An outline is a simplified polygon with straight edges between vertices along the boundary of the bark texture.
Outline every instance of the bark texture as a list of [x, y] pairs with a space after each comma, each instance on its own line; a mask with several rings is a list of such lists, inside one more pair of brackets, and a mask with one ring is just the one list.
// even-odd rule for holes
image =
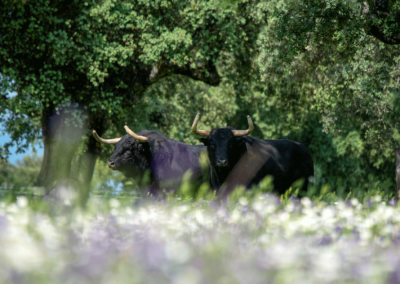
[[79, 190], [79, 201], [81, 206], [85, 206], [86, 203], [89, 197], [91, 183], [97, 159], [101, 156], [101, 144], [97, 142], [94, 138], [92, 134], [92, 129], [96, 129], [97, 132], [101, 137], [106, 130], [105, 121], [101, 116], [92, 116], [89, 120], [89, 128], [87, 132], [86, 131], [87, 138], [86, 140], [85, 151], [79, 160], [78, 170]]
[[57, 113], [55, 110], [54, 106], [48, 106], [42, 112], [42, 131], [44, 146], [44, 153], [42, 165], [37, 181], [37, 185], [45, 187], [46, 195], [54, 188], [62, 186], [66, 187], [70, 186], [70, 179], [71, 163], [86, 125], [84, 121], [79, 124], [74, 123], [72, 112], [81, 110], [73, 109], [65, 109]]

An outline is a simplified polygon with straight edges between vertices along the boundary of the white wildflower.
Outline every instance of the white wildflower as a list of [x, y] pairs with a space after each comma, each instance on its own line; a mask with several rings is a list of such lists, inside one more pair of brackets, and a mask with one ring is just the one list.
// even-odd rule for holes
[[248, 201], [246, 197], [240, 197], [239, 199], [239, 203], [244, 206], [248, 204]]
[[292, 212], [293, 211], [295, 207], [293, 203], [291, 202], [286, 206], [286, 210], [289, 212]]
[[17, 198], [17, 205], [21, 208], [25, 208], [28, 204], [28, 200], [25, 196], [21, 196]]
[[301, 200], [301, 204], [305, 207], [307, 208], [311, 206], [312, 205], [311, 200], [307, 197], [303, 197]]
[[173, 281], [174, 284], [189, 284], [187, 283], [194, 284], [201, 283], [201, 276], [200, 272], [196, 269], [191, 267], [187, 267], [176, 276]]
[[189, 260], [192, 254], [191, 248], [185, 243], [180, 241], [178, 241], [167, 244], [165, 251], [167, 258], [176, 262], [180, 263], [184, 263]]
[[377, 203], [379, 203], [381, 200], [381, 196], [379, 195], [377, 195], [373, 197], [372, 196], [371, 200]]
[[111, 208], [118, 208], [120, 207], [120, 203], [117, 199], [113, 198], [112, 197], [109, 201], [109, 204]]
[[351, 201], [352, 206], [357, 206], [359, 204], [358, 199], [354, 198], [352, 198]]
[[231, 214], [230, 219], [230, 223], [236, 223], [240, 220], [241, 216], [241, 213], [236, 207]]
[[14, 203], [10, 204], [7, 208], [7, 212], [10, 213], [14, 213], [14, 214], [18, 212], [19, 212], [19, 210], [18, 206]]

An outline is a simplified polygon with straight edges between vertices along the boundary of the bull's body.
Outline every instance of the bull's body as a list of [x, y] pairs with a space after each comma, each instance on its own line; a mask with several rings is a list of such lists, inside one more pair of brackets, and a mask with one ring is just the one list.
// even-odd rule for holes
[[209, 137], [200, 139], [207, 147], [210, 163], [212, 168], [211, 183], [217, 190], [225, 182], [230, 189], [239, 184], [249, 187], [260, 182], [263, 178], [269, 175], [273, 177], [274, 190], [278, 193], [283, 193], [296, 181], [301, 179], [304, 181], [302, 191], [306, 191], [308, 186], [309, 180], [314, 174], [314, 168], [312, 158], [308, 151], [301, 143], [288, 140], [262, 140], [248, 136], [235, 137], [232, 133], [233, 128], [227, 127], [211, 130]]
[[274, 177], [274, 190], [280, 193], [283, 193], [296, 181], [303, 179], [304, 183], [302, 189], [303, 192], [307, 191], [308, 186], [310, 179], [312, 179], [314, 175], [314, 166], [312, 158], [310, 154], [304, 145], [296, 141], [283, 139], [281, 140], [264, 140], [262, 141], [277, 151], [277, 155], [273, 155], [272, 159], [268, 159], [254, 179], [254, 183], [258, 183], [264, 176], [270, 175]]
[[200, 156], [202, 152], [206, 151], [206, 147], [202, 145], [190, 145], [176, 141], [165, 136], [156, 131], [141, 130], [137, 135], [147, 137], [147, 142], [143, 143], [139, 142], [128, 134], [124, 136], [116, 143], [114, 152], [110, 158], [108, 163], [110, 168], [121, 172], [127, 177], [133, 178], [139, 182], [145, 175], [147, 170], [150, 174], [150, 185], [152, 189], [177, 189], [182, 182], [182, 178], [187, 171], [191, 171], [191, 182], [194, 184], [200, 184], [204, 178], [200, 162]]

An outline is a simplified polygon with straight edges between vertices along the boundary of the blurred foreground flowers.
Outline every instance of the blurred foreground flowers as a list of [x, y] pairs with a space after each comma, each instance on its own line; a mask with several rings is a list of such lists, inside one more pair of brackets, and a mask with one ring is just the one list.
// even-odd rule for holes
[[282, 203], [276, 196], [265, 194], [250, 198], [243, 196], [223, 206], [211, 206], [207, 200], [191, 201], [173, 199], [157, 202], [146, 200], [91, 198], [86, 210], [75, 208], [68, 203], [56, 200], [32, 201], [23, 196], [18, 198], [16, 203], [0, 203], [0, 283], [213, 283], [367, 283], [400, 282], [400, 207], [387, 205], [378, 196], [361, 205], [356, 198], [346, 202], [325, 203], [312, 201], [307, 198]]

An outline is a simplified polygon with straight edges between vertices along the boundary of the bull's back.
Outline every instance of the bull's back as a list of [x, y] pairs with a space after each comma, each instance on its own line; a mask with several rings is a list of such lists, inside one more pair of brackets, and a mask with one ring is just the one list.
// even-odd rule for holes
[[312, 157], [304, 145], [298, 142], [283, 139], [281, 140], [262, 140], [265, 143], [276, 149], [277, 155], [271, 156], [262, 168], [257, 176], [259, 180], [268, 175], [272, 175], [274, 178], [274, 186], [276, 191], [283, 194], [294, 182], [300, 179], [304, 180], [303, 188], [307, 189], [309, 177], [314, 175], [314, 169]]
[[171, 139], [171, 140], [163, 146], [169, 150], [167, 150], [170, 156], [168, 165], [163, 165], [163, 174], [160, 181], [163, 182], [175, 183], [175, 187], [180, 186], [183, 177], [189, 170], [192, 175], [192, 181], [199, 179], [202, 179], [202, 171], [200, 163], [200, 156], [202, 152], [206, 150], [206, 147], [201, 145], [195, 145], [195, 146], [176, 141]]

